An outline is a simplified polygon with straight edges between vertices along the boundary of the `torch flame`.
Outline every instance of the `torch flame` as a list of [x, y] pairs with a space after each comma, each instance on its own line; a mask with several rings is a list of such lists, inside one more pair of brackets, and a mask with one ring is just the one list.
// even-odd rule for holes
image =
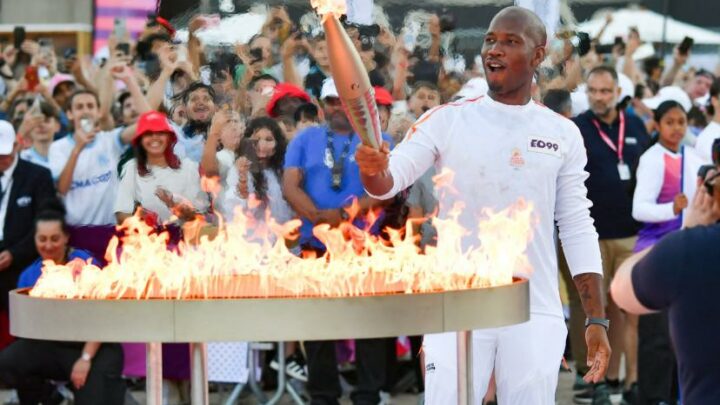
[[347, 8], [345, 0], [311, 0], [310, 2], [312, 7], [315, 9], [318, 14], [322, 16], [326, 16], [332, 14], [339, 18], [342, 15], [346, 14]]
[[[488, 287], [513, 283], [513, 274], [529, 272], [530, 266], [525, 253], [532, 231], [532, 205], [521, 201], [498, 213], [487, 209], [479, 223], [476, 248], [463, 249], [463, 239], [474, 235], [457, 222], [463, 206], [458, 203], [450, 212], [447, 219], [434, 219], [438, 235], [437, 247], [427, 247], [425, 254], [420, 254], [410, 223], [405, 230], [388, 230], [389, 243], [347, 222], [335, 229], [323, 224], [314, 228], [315, 235], [327, 246], [327, 255], [299, 257], [286, 248], [285, 238], [294, 234], [301, 223], [297, 219], [281, 226], [268, 217], [263, 223], [238, 209], [233, 221], [223, 225], [215, 233], [198, 221], [194, 221], [195, 233], [173, 249], [168, 249], [169, 234], [156, 234], [139, 216], [131, 217], [123, 226], [125, 233], [119, 254], [120, 239], [114, 238], [107, 249], [108, 266], [101, 269], [89, 263], [73, 262], [63, 266], [45, 261], [41, 277], [30, 292], [30, 296], [78, 299], [187, 299], [277, 297], [331, 297], [441, 291]], [[186, 236], [193, 230], [185, 228]]]

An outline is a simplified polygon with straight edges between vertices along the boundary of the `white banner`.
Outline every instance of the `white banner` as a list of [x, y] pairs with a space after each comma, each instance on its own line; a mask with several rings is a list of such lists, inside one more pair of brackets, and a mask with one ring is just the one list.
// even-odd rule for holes
[[552, 39], [560, 23], [560, 0], [515, 0], [515, 5], [531, 10], [537, 14], [543, 22], [545, 24], [548, 37], [548, 39]]
[[373, 25], [373, 20], [372, 16], [373, 8], [373, 0], [346, 0], [347, 8], [347, 21], [363, 25]]

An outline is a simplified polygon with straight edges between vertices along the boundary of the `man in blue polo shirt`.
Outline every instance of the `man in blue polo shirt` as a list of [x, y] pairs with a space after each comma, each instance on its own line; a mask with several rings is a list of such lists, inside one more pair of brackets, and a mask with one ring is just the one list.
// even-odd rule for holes
[[[632, 217], [632, 204], [636, 171], [640, 157], [649, 141], [649, 137], [641, 120], [634, 116], [618, 110], [616, 106], [621, 92], [616, 71], [612, 67], [598, 66], [590, 71], [587, 81], [587, 93], [590, 109], [573, 119], [582, 134], [588, 158], [586, 170], [590, 175], [586, 182], [588, 197], [593, 203], [590, 212], [599, 236], [605, 284], [607, 288], [621, 263], [632, 254], [636, 242], [639, 225]], [[607, 315], [610, 320], [609, 339], [613, 350], [607, 373], [609, 390], [619, 394], [623, 388], [619, 386], [619, 370], [621, 355], [626, 354], [626, 396], [630, 394], [631, 384], [637, 381], [636, 361], [637, 351], [630, 347], [625, 348], [625, 341], [631, 342], [636, 339], [637, 317], [626, 317], [609, 298], [607, 304]], [[577, 402], [603, 404], [609, 403], [607, 386], [602, 385], [592, 400], [593, 392], [581, 393], [576, 398]], [[578, 361], [578, 374], [584, 373], [588, 368]]]
[[[367, 196], [360, 180], [359, 169], [354, 160], [355, 152], [361, 138], [355, 134], [343, 109], [332, 78], [325, 82], [321, 95], [327, 126], [310, 127], [297, 135], [290, 143], [286, 152], [283, 185], [285, 198], [302, 219], [300, 243], [303, 250], [324, 253], [325, 247], [312, 233], [313, 227], [318, 224], [336, 226], [348, 218], [345, 208], [357, 199], [361, 209], [366, 210], [379, 203]], [[308, 390], [312, 398], [312, 404], [336, 405], [342, 392], [339, 380], [334, 341], [317, 342], [305, 342], [308, 364]], [[374, 405], [380, 402], [379, 391], [385, 381], [385, 358], [386, 344], [384, 339], [356, 339], [356, 359], [358, 374], [357, 386], [351, 397], [354, 405]], [[392, 143], [390, 136], [383, 135], [385, 141]]]
[[[720, 347], [715, 343], [720, 332], [720, 313], [717, 309], [717, 298], [720, 293], [720, 274], [717, 270], [720, 256], [720, 178], [716, 173], [709, 173], [703, 188], [699, 187], [690, 209], [685, 217], [684, 230], [671, 233], [658, 243], [642, 258], [643, 253], [636, 255], [622, 266], [612, 284], [612, 295], [619, 306], [630, 313], [645, 314], [667, 310], [673, 347], [677, 357], [682, 400], [686, 404], [720, 404]], [[716, 161], [716, 168], [720, 170], [720, 161]], [[720, 153], [720, 143], [714, 148]]]

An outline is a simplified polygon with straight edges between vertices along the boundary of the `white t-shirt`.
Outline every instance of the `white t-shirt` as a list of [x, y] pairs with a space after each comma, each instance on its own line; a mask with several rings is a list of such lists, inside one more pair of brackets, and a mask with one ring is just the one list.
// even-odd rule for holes
[[[673, 199], [677, 193], [683, 192], [690, 202], [693, 200], [697, 189], [697, 174], [702, 162], [695, 149], [688, 146], [683, 146], [680, 152], [674, 152], [664, 147], [658, 142], [644, 152], [639, 161], [636, 176], [636, 185], [633, 198], [633, 218], [640, 222], [653, 223], [668, 221], [675, 218]], [[660, 204], [659, 200], [665, 201]]]
[[[99, 132], [91, 143], [85, 146], [79, 155], [73, 176], [72, 184], [64, 199], [67, 211], [67, 220], [70, 225], [112, 225], [116, 223], [113, 211], [118, 182], [117, 169], [119, 158], [126, 148], [122, 143], [120, 137], [122, 127], [111, 131]], [[75, 141], [72, 134], [53, 142], [49, 150], [49, 164], [53, 177], [57, 182], [75, 146]]]
[[[283, 196], [280, 181], [274, 171], [266, 169], [263, 172], [267, 182], [267, 193], [269, 204], [270, 213], [272, 217], [277, 223], [282, 224], [287, 222], [296, 216]], [[231, 221], [234, 217], [234, 210], [239, 206], [244, 209], [248, 209], [248, 201], [240, 196], [237, 190], [240, 175], [238, 170], [230, 170], [227, 177], [225, 197], [223, 203], [223, 215], [227, 221]], [[249, 194], [255, 194], [254, 182], [251, 175], [249, 176], [248, 183], [248, 190]], [[255, 215], [259, 218], [263, 215]], [[266, 208], [261, 206], [259, 209]]]
[[445, 167], [455, 173], [453, 186], [459, 193], [440, 193], [439, 217], [444, 217], [458, 199], [466, 205], [459, 219], [460, 223], [473, 234], [477, 234], [478, 218], [486, 207], [498, 211], [512, 205], [522, 198], [534, 205], [533, 215], [537, 220], [527, 254], [534, 271], [530, 278], [531, 312], [561, 317], [562, 313], [558, 287], [557, 259], [553, 235], [556, 221], [572, 276], [587, 273], [602, 274], [598, 237], [589, 213], [590, 203], [584, 183], [588, 176], [584, 169], [587, 159], [582, 137], [573, 122], [532, 101], [525, 105], [505, 105], [487, 96], [438, 107], [424, 114], [410, 130], [405, 140], [392, 151], [389, 169], [394, 180], [393, 188], [385, 195], [376, 197], [386, 199], [409, 187], [433, 164], [439, 172]]
[[703, 160], [704, 164], [708, 164], [712, 163], [712, 145], [716, 139], [720, 138], [720, 123], [713, 121], [698, 135], [695, 147], [696, 151], [700, 158]]
[[155, 194], [157, 188], [161, 187], [173, 193], [175, 201], [187, 201], [200, 212], [206, 211], [208, 207], [207, 194], [201, 190], [198, 164], [188, 159], [181, 159], [181, 164], [179, 169], [148, 166], [150, 173], [146, 176], [140, 176], [137, 169], [137, 161], [133, 158], [124, 166], [114, 207], [114, 212], [133, 214], [136, 200], [143, 208], [157, 213], [161, 222], [167, 221], [172, 215], [171, 211]]

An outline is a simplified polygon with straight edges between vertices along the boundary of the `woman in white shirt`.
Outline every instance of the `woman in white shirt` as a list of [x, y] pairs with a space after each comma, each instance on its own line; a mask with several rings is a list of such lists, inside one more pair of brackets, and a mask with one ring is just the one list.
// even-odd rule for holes
[[287, 142], [279, 125], [275, 120], [266, 117], [254, 118], [248, 125], [237, 152], [236, 170], [230, 170], [227, 179], [224, 206], [224, 216], [230, 222], [239, 206], [257, 218], [264, 218], [265, 212], [269, 209], [271, 217], [278, 223], [282, 224], [294, 218], [294, 213], [285, 200], [282, 193], [281, 182], [283, 171], [283, 166]]
[[201, 190], [198, 164], [188, 159], [179, 159], [173, 151], [177, 138], [165, 115], [156, 111], [149, 111], [139, 118], [136, 134], [132, 141], [136, 157], [125, 165], [121, 178], [115, 206], [115, 212], [119, 225], [132, 215], [138, 207], [142, 207], [142, 213], [149, 222], [165, 223], [174, 216], [184, 220], [192, 220], [198, 212], [204, 212], [208, 206], [207, 194]]
[[688, 198], [683, 192], [683, 174], [686, 152], [681, 143], [687, 128], [687, 116], [682, 106], [674, 101], [667, 101], [660, 104], [655, 112], [655, 119], [658, 125], [658, 141], [641, 156], [637, 172], [637, 182], [633, 202], [633, 217], [644, 224], [639, 233], [635, 251], [639, 252], [653, 245], [665, 235], [681, 227], [681, 212], [688, 206]]

